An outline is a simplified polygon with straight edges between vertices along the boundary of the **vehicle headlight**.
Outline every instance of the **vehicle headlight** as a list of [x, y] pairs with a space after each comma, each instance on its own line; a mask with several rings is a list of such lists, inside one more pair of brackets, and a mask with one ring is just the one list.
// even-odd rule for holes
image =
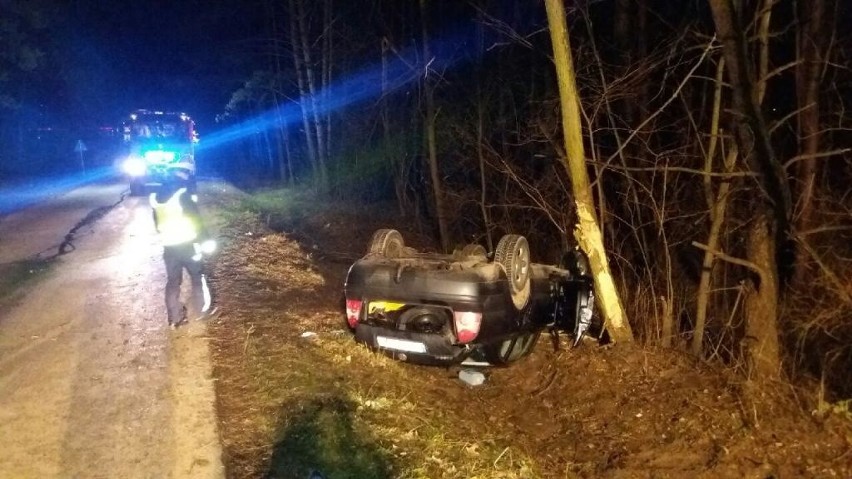
[[123, 162], [122, 167], [123, 171], [130, 176], [136, 177], [145, 175], [147, 170], [146, 162], [142, 159], [137, 157], [130, 157]]

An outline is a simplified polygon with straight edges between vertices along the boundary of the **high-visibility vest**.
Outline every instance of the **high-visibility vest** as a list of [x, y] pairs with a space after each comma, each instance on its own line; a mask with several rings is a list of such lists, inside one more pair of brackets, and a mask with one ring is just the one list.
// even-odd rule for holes
[[160, 234], [161, 240], [164, 246], [171, 246], [189, 243], [193, 241], [197, 238], [199, 233], [198, 226], [194, 220], [186, 215], [181, 204], [181, 196], [188, 190], [185, 188], [181, 188], [170, 198], [162, 203], [158, 202], [154, 193], [150, 197], [150, 202], [155, 214], [157, 225], [157, 229]]

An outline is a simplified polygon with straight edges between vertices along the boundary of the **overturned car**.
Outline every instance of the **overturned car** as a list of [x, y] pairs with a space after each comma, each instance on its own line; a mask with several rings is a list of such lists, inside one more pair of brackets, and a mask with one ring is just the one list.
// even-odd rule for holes
[[586, 256], [578, 249], [565, 253], [559, 266], [531, 263], [528, 242], [523, 236], [511, 234], [502, 237], [493, 253], [489, 255], [481, 245], [471, 244], [451, 254], [423, 253], [406, 246], [399, 232], [392, 229], [380, 229], [373, 235], [366, 254], [349, 268], [344, 288], [346, 319], [357, 340], [395, 358], [416, 363], [448, 366], [454, 364], [505, 365], [521, 359], [532, 350], [543, 330], [565, 330], [573, 335], [575, 346], [593, 323], [594, 291]]

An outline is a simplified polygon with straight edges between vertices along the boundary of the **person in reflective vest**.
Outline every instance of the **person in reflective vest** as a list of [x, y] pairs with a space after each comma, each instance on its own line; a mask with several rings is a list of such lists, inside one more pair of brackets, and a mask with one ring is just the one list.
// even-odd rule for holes
[[[203, 257], [212, 253], [216, 246], [215, 242], [209, 235], [206, 229], [197, 204], [197, 196], [189, 190], [189, 171], [175, 168], [157, 191], [151, 194], [149, 199], [152, 207], [155, 225], [164, 249], [163, 255], [167, 276], [165, 299], [169, 324], [173, 329], [186, 322], [188, 310], [196, 319], [202, 319], [214, 313], [212, 293], [203, 268]], [[188, 308], [180, 301], [180, 292], [184, 268], [188, 272], [191, 279], [191, 300]]]

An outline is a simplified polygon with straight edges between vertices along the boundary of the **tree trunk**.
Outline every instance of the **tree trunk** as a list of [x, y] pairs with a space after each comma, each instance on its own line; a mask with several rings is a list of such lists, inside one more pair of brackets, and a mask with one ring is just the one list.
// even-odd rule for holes
[[263, 144], [267, 166], [267, 170], [266, 170], [271, 178], [275, 176], [276, 170], [276, 164], [272, 139], [270, 137], [270, 130], [263, 128], [260, 133]]
[[[281, 128], [279, 131], [279, 136], [281, 140], [282, 148], [282, 162], [280, 165], [280, 174], [283, 181], [284, 179], [289, 187], [294, 185], [294, 179], [292, 163], [292, 158], [290, 144], [290, 136], [287, 128]], [[279, 111], [278, 114], [280, 119], [280, 108], [276, 106]]]
[[313, 65], [308, 38], [309, 33], [306, 21], [306, 17], [303, 5], [303, 0], [296, 0], [297, 14], [301, 44], [301, 50], [304, 60], [304, 67], [309, 96], [310, 116], [313, 121], [314, 126], [313, 130], [316, 136], [316, 146], [317, 162], [319, 173], [319, 183], [321, 191], [325, 191], [328, 186], [327, 155], [327, 150], [325, 142], [325, 137], [322, 119], [318, 110], [317, 91]]
[[329, 103], [329, 93], [333, 75], [333, 45], [332, 10], [332, 0], [325, 0], [323, 5], [324, 11], [323, 32], [322, 79], [321, 83], [322, 93], [322, 104], [325, 105], [324, 111], [325, 133], [325, 162], [327, 167], [331, 157], [332, 145], [332, 137], [331, 133], [332, 125], [332, 109], [328, 107]]
[[758, 267], [760, 279], [749, 299], [751, 304], [747, 306], [746, 323], [747, 336], [759, 335], [747, 338], [757, 346], [746, 348], [745, 352], [755, 367], [755, 372], [762, 374], [780, 370], [777, 333], [778, 269], [776, 250], [786, 244], [791, 210], [791, 199], [789, 186], [783, 166], [775, 156], [764, 120], [758, 105], [761, 96], [760, 89], [754, 87], [744, 30], [730, 0], [709, 0], [718, 36], [721, 40], [733, 97], [733, 106], [737, 115], [734, 121], [734, 128], [738, 149], [745, 155], [750, 152], [749, 159], [753, 159], [763, 174], [762, 183], [768, 197], [758, 205], [757, 218], [749, 235], [747, 254], [750, 262]]
[[[717, 66], [715, 81], [715, 88], [710, 130], [710, 137], [704, 169], [705, 173], [703, 181], [711, 226], [707, 241], [709, 250], [704, 252], [701, 274], [696, 296], [696, 318], [691, 347], [692, 354], [701, 355], [709, 300], [712, 268], [715, 256], [712, 252], [717, 247], [726, 206], [729, 183], [725, 182], [720, 189], [718, 195], [714, 192], [711, 175], [718, 142], [720, 134], [719, 123], [724, 75], [724, 57], [721, 57]], [[734, 164], [735, 156], [731, 157], [729, 163], [727, 154], [723, 151], [726, 159], [725, 164]], [[735, 147], [731, 153], [736, 156], [737, 151]], [[725, 187], [724, 196], [721, 188]]]
[[420, 0], [420, 7], [422, 26], [424, 62], [425, 67], [424, 76], [424, 91], [426, 110], [424, 125], [427, 155], [439, 233], [441, 247], [445, 253], [449, 248], [449, 241], [443, 196], [443, 188], [438, 166], [435, 126], [436, 112], [434, 102], [434, 85], [428, 72], [428, 68], [431, 58], [429, 45], [427, 9], [426, 0]]
[[[731, 184], [731, 178], [723, 179], [716, 194], [713, 189], [711, 173], [713, 169], [713, 162], [720, 132], [719, 125], [725, 59], [723, 55], [719, 62], [715, 82], [715, 88], [708, 155], [705, 161], [705, 169], [707, 173], [704, 178], [705, 192], [710, 209], [711, 226], [707, 241], [708, 250], [705, 250], [698, 290], [696, 296], [696, 318], [695, 329], [691, 345], [691, 352], [697, 356], [701, 355], [704, 333], [707, 317], [713, 269], [715, 257], [712, 251], [716, 250], [720, 242], [727, 208], [727, 202]], [[759, 49], [757, 89], [757, 104], [762, 104], [765, 95], [769, 58], [769, 29], [773, 0], [765, 0], [761, 10], [758, 33]], [[735, 143], [726, 154], [724, 150], [724, 173], [732, 173], [737, 161], [738, 149]]]
[[305, 135], [308, 158], [313, 172], [314, 180], [318, 179], [320, 173], [315, 141], [315, 137], [312, 130], [311, 116], [309, 106], [306, 102], [308, 97], [308, 90], [305, 85], [305, 74], [299, 52], [300, 44], [298, 40], [297, 29], [297, 18], [298, 13], [295, 6], [294, 0], [289, 0], [290, 28], [290, 32], [291, 48], [300, 96], [299, 103], [302, 113], [302, 122]]
[[393, 176], [394, 190], [397, 202], [398, 211], [401, 217], [405, 217], [407, 204], [405, 192], [406, 183], [405, 166], [401, 153], [398, 149], [392, 147], [391, 137], [392, 138], [389, 103], [389, 96], [390, 94], [387, 75], [388, 69], [388, 53], [390, 49], [390, 44], [388, 39], [384, 37], [381, 42], [381, 59], [382, 63], [381, 80], [382, 93], [380, 107], [380, 113], [382, 125], [383, 137], [383, 153], [385, 160], [385, 164], [392, 168]]
[[[717, 250], [722, 234], [722, 227], [725, 221], [728, 199], [730, 191], [730, 178], [725, 178], [718, 189], [712, 215], [711, 226], [708, 236], [707, 243], [708, 249], [704, 254], [698, 290], [696, 294], [696, 323], [691, 345], [691, 352], [697, 356], [701, 355], [709, 301], [715, 255], [711, 252]], [[725, 156], [724, 170], [727, 174], [733, 172], [739, 152], [735, 144]]]
[[746, 336], [743, 344], [750, 369], [751, 377], [761, 380], [776, 378], [780, 372], [780, 351], [777, 327], [778, 279], [775, 270], [776, 263], [774, 243], [769, 226], [770, 220], [765, 216], [761, 216], [749, 226], [747, 243], [748, 255], [751, 261], [758, 268], [758, 282], [749, 281], [745, 305], [746, 323]]
[[[813, 203], [815, 194], [816, 180], [818, 176], [816, 155], [820, 148], [820, 108], [819, 93], [825, 37], [830, 33], [824, 31], [824, 18], [825, 4], [824, 0], [799, 1], [798, 63], [796, 73], [796, 82], [798, 105], [799, 155], [804, 158], [798, 163], [796, 174], [798, 185], [797, 203], [799, 208], [797, 213], [796, 230], [802, 232], [812, 229], [814, 221], [814, 212]], [[807, 252], [802, 248], [798, 248], [794, 276], [798, 284], [807, 278]]]
[[485, 56], [484, 33], [484, 20], [482, 17], [482, 12], [478, 10], [477, 17], [477, 23], [478, 27], [477, 34], [477, 75], [479, 80], [477, 83], [477, 125], [476, 146], [479, 165], [480, 185], [480, 199], [479, 204], [482, 217], [483, 225], [486, 235], [486, 245], [488, 251], [493, 251], [494, 247], [491, 232], [491, 223], [486, 202], [487, 196], [486, 166], [485, 162], [484, 141], [485, 143], [486, 101], [482, 86], [485, 81], [482, 66], [482, 60]]
[[753, 88], [753, 81], [744, 30], [730, 0], [709, 0], [717, 32], [721, 42], [727, 65], [727, 75], [731, 84], [734, 110], [739, 114], [735, 123], [735, 133], [740, 151], [744, 152], [753, 151], [753, 158], [764, 176], [763, 181], [775, 219], [776, 243], [781, 243], [788, 232], [792, 208], [790, 188], [783, 166], [777, 159], [773, 150], [764, 118], [757, 104], [757, 89]]
[[614, 340], [628, 342], [633, 340], [632, 330], [626, 316], [613, 278], [611, 274], [600, 228], [596, 220], [594, 200], [586, 166], [581, 125], [579, 97], [577, 91], [563, 4], [562, 0], [545, 0], [561, 102], [562, 124], [566, 155], [564, 163], [570, 179], [577, 211], [578, 224], [574, 232], [577, 242], [589, 257], [599, 304], [607, 329]]
[[[731, 183], [729, 178], [723, 179], [717, 193], [713, 193], [712, 178], [709, 174], [713, 169], [713, 161], [720, 132], [719, 126], [725, 58], [721, 57], [716, 73], [716, 90], [713, 101], [713, 113], [710, 134], [710, 142], [704, 168], [708, 174], [704, 176], [704, 184], [710, 209], [710, 233], [707, 238], [707, 249], [705, 252], [696, 296], [695, 331], [692, 338], [691, 350], [696, 356], [700, 355], [704, 338], [704, 330], [707, 319], [708, 306], [710, 299], [710, 291], [715, 255], [711, 252], [716, 250], [721, 240], [722, 227], [724, 223]], [[769, 66], [769, 22], [772, 11], [773, 0], [764, 0], [761, 10], [758, 32], [758, 40], [760, 47], [758, 51], [757, 100], [758, 105], [762, 104], [766, 91], [766, 83]], [[726, 154], [723, 150], [725, 173], [733, 173], [739, 151], [736, 145], [732, 145]]]
[[279, 87], [282, 75], [281, 56], [278, 47], [278, 20], [273, 1], [267, 1], [264, 5], [268, 16], [271, 22], [270, 64], [274, 67], [270, 89], [273, 106], [276, 112], [276, 117], [277, 123], [273, 133], [275, 137], [277, 165], [277, 172], [279, 180], [283, 183], [287, 180], [286, 169], [286, 163], [289, 162], [289, 157], [285, 151], [285, 144], [284, 137], [287, 133], [287, 127], [283, 121], [280, 110]]

